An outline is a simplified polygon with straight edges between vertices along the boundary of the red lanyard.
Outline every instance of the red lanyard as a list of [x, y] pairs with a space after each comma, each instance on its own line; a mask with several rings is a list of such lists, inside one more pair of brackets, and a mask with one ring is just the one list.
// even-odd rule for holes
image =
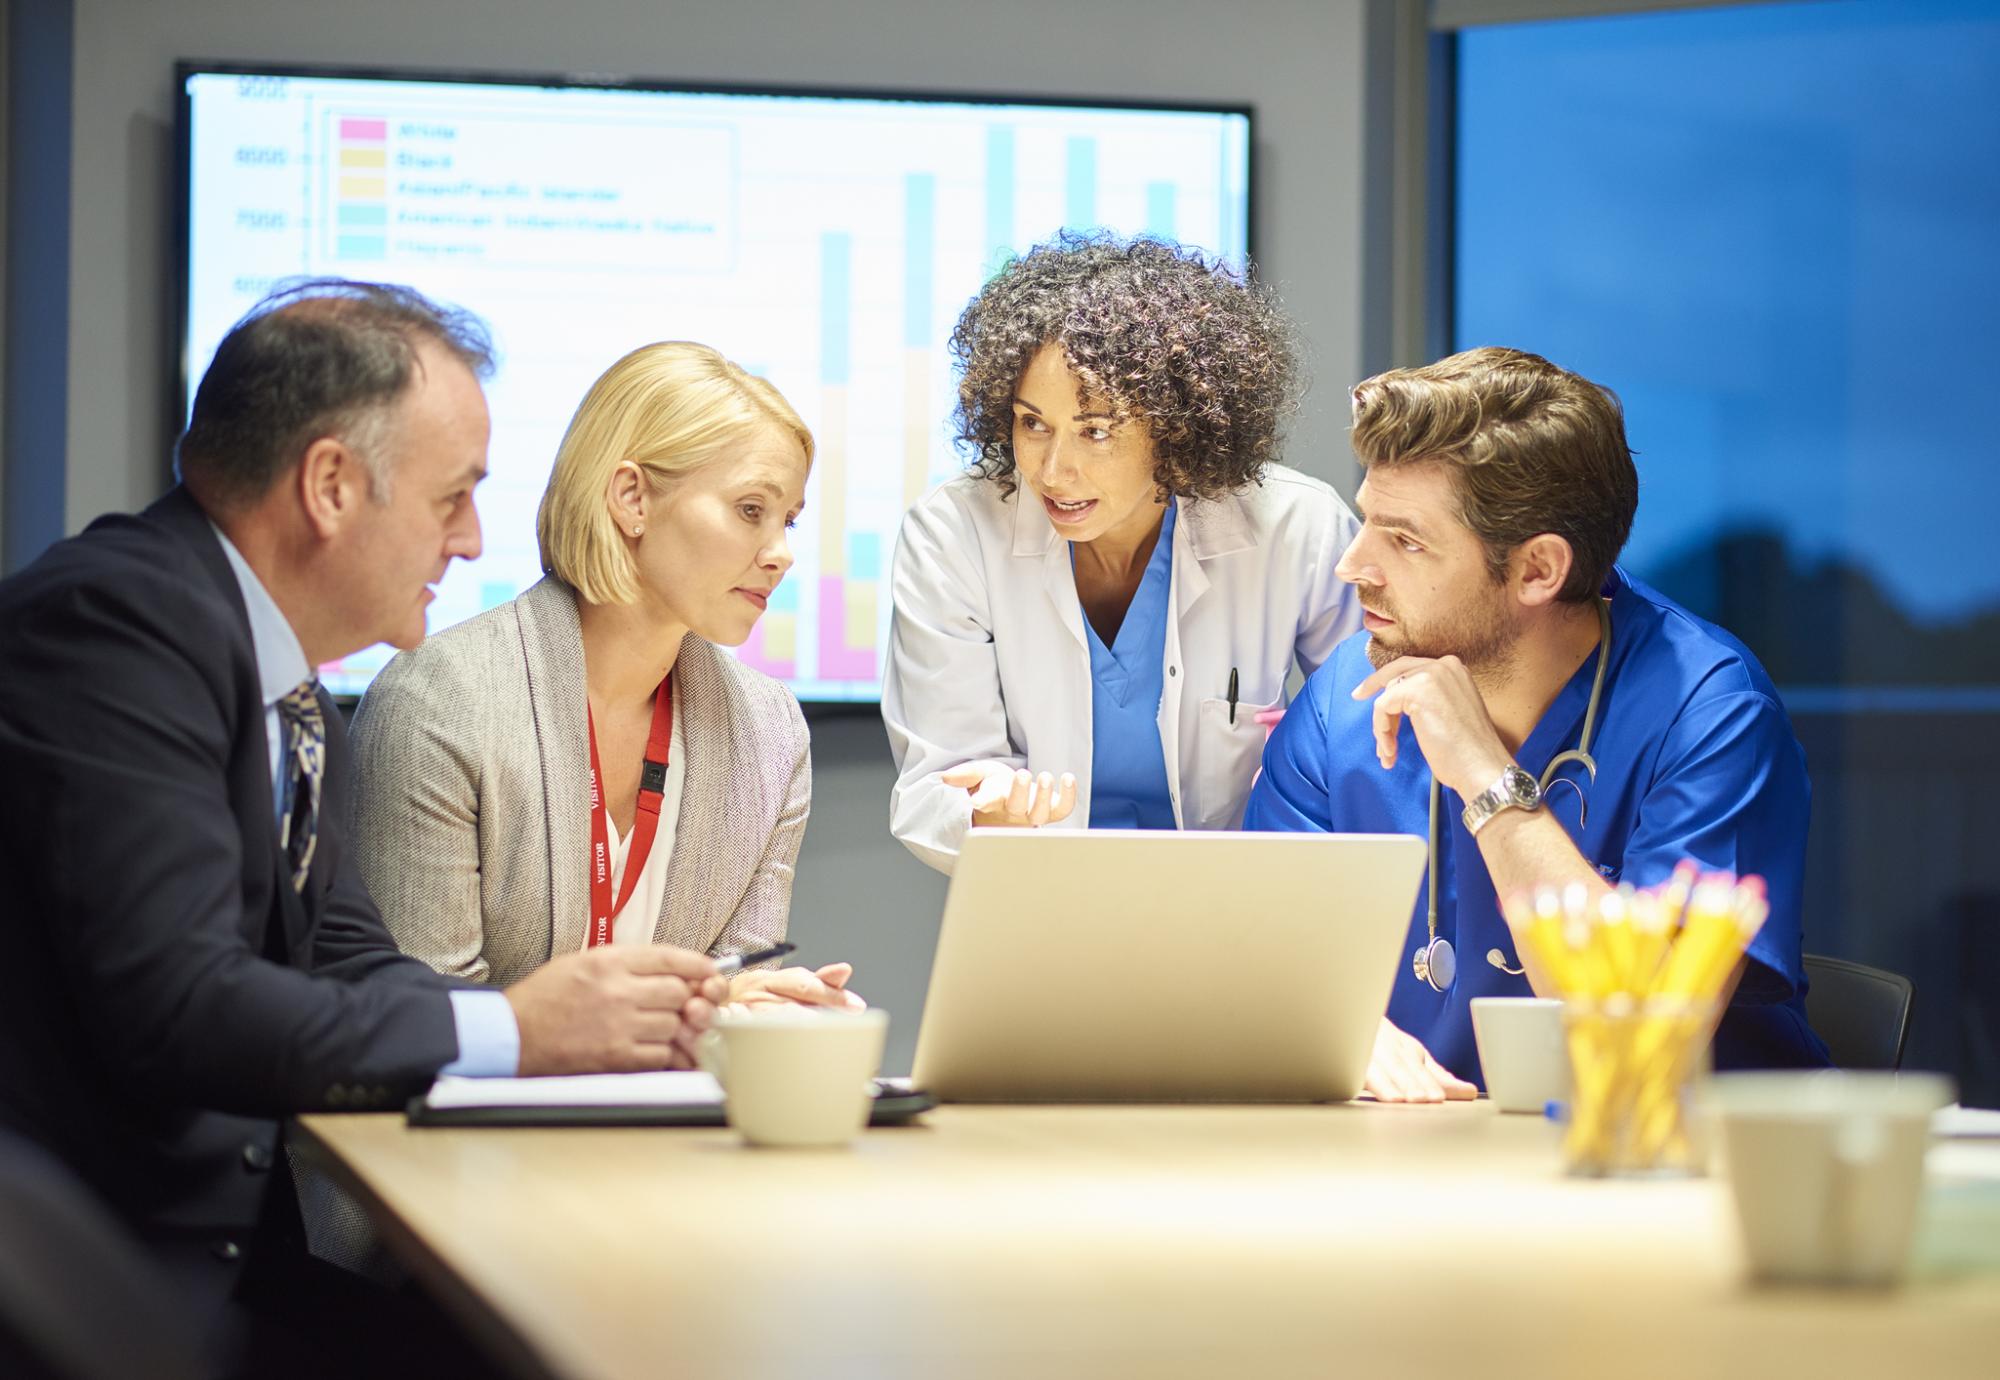
[[615, 903], [612, 896], [608, 814], [599, 784], [601, 775], [593, 717], [586, 705], [590, 747], [589, 797], [591, 812], [590, 923], [584, 940], [587, 948], [612, 942], [612, 917], [628, 903], [644, 870], [658, 825], [672, 734], [672, 696], [669, 676], [658, 687], [639, 789], [634, 824], [621, 886]]

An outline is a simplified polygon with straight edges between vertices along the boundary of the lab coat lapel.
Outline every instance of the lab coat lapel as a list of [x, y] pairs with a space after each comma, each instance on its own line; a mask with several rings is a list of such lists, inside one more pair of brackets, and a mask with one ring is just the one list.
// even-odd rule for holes
[[530, 700], [542, 773], [550, 878], [550, 954], [560, 955], [582, 949], [588, 920], [587, 873], [589, 839], [587, 684], [584, 670], [580, 623], [572, 591], [552, 578], [544, 578], [517, 602]]
[[1180, 629], [1187, 610], [1208, 588], [1208, 578], [1191, 555], [1192, 549], [1183, 511], [1176, 521], [1171, 540], [1168, 608], [1172, 611], [1166, 622], [1163, 644], [1162, 693], [1156, 721], [1159, 732], [1170, 799], [1177, 829], [1185, 827], [1182, 809], [1181, 750], [1182, 665], [1184, 657]]
[[1024, 501], [1028, 491], [1023, 488], [1016, 491], [1011, 501], [1015, 510], [1013, 556], [1025, 559], [1040, 558], [1042, 586], [1061, 624], [1070, 634], [1079, 649], [1085, 652], [1087, 665], [1088, 646], [1076, 587], [1069, 543], [1058, 536], [1040, 504]]
[[1175, 533], [1176, 616], [1183, 618], [1212, 585], [1203, 565], [1208, 560], [1248, 548], [1252, 544], [1251, 527], [1241, 496], [1232, 492], [1211, 500], [1182, 500]]
[[1250, 526], [1239, 495], [1231, 494], [1209, 501], [1181, 499], [1173, 534], [1170, 593], [1172, 616], [1168, 619], [1163, 654], [1162, 698], [1157, 719], [1170, 795], [1178, 827], [1186, 827], [1183, 814], [1184, 786], [1181, 776], [1183, 734], [1196, 732], [1198, 713], [1184, 713], [1187, 666], [1182, 631], [1196, 605], [1210, 590], [1212, 582], [1203, 564], [1206, 560], [1243, 549], [1251, 545]]

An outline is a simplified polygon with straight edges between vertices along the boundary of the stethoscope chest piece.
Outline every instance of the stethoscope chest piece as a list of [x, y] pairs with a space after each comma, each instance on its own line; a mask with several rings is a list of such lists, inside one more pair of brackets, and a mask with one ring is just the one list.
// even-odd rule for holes
[[1447, 992], [1454, 984], [1456, 973], [1456, 953], [1449, 940], [1442, 937], [1432, 937], [1428, 943], [1414, 951], [1412, 961], [1416, 977], [1440, 993]]

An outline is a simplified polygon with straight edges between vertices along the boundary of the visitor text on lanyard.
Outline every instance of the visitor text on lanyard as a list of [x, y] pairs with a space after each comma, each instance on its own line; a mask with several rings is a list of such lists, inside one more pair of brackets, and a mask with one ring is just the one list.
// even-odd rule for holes
[[590, 745], [589, 797], [591, 810], [590, 923], [585, 936], [586, 948], [611, 943], [613, 917], [630, 899], [645, 868], [658, 826], [672, 735], [671, 677], [662, 680], [656, 692], [653, 715], [642, 771], [630, 844], [619, 892], [614, 901], [611, 884], [610, 829], [593, 720], [586, 706]]

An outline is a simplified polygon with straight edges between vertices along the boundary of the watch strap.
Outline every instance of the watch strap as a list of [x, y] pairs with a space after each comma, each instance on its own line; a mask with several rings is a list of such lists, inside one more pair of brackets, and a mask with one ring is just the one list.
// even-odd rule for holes
[[1476, 836], [1482, 827], [1501, 812], [1510, 808], [1534, 811], [1541, 806], [1541, 794], [1538, 782], [1516, 763], [1510, 761], [1497, 780], [1466, 802], [1461, 818], [1468, 832]]

